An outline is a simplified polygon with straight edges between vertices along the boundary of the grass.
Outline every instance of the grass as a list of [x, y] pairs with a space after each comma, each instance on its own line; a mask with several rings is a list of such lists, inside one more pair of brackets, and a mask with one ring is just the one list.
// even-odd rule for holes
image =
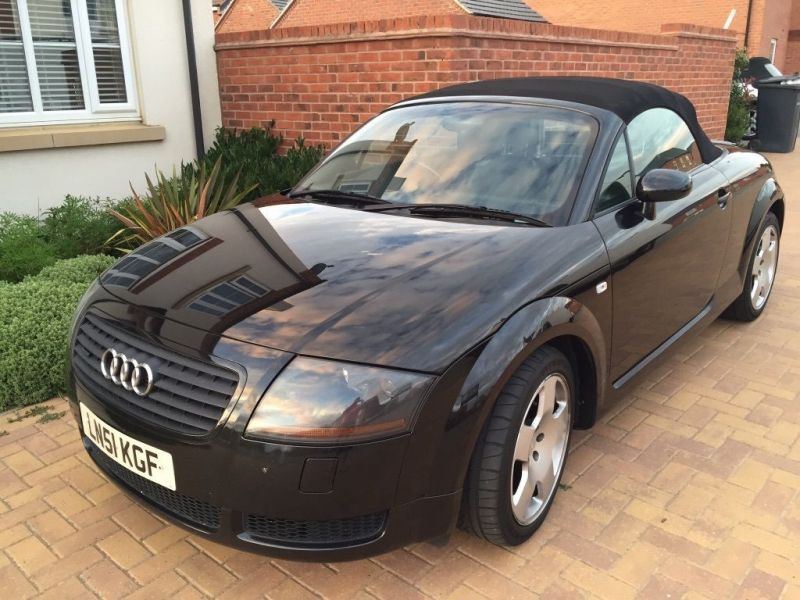
[[8, 419], [9, 424], [19, 422], [31, 417], [44, 415], [53, 410], [51, 406], [41, 405], [36, 405], [22, 412], [17, 412], [14, 417]]

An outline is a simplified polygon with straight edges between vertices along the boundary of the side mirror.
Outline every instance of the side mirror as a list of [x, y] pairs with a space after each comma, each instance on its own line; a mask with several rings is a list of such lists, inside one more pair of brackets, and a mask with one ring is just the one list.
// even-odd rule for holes
[[650, 219], [655, 218], [655, 203], [676, 200], [687, 196], [692, 189], [692, 180], [689, 175], [681, 171], [670, 169], [653, 169], [640, 178], [636, 187], [636, 196], [645, 206], [645, 216]]

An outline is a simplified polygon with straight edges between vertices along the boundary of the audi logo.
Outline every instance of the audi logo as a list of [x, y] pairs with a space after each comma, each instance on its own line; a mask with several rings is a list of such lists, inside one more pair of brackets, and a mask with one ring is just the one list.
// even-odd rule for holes
[[154, 375], [150, 366], [145, 363], [141, 363], [110, 347], [102, 355], [100, 361], [101, 374], [108, 380], [141, 397], [147, 396], [152, 390], [154, 386]]

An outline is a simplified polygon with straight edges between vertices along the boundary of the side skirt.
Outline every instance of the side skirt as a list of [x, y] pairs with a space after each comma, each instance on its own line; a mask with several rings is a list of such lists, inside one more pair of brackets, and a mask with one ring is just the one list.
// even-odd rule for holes
[[662, 355], [687, 333], [692, 330], [711, 314], [714, 303], [712, 299], [700, 312], [660, 345], [642, 359], [627, 372], [613, 382], [612, 387], [616, 390], [621, 388], [638, 374], [646, 367]]

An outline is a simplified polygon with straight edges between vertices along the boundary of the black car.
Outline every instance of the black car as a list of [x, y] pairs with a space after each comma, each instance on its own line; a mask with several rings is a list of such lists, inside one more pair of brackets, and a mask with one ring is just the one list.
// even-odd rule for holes
[[384, 111], [342, 143], [292, 190], [199, 221], [143, 246], [105, 272], [79, 305], [71, 343], [71, 404], [90, 456], [110, 479], [155, 510], [203, 536], [241, 549], [296, 559], [329, 561], [369, 556], [409, 543], [448, 534], [457, 523], [495, 544], [520, 545], [542, 524], [558, 489], [573, 428], [590, 428], [609, 401], [675, 342], [725, 313], [738, 320], [754, 320], [765, 308], [774, 282], [784, 210], [784, 197], [767, 159], [755, 153], [708, 141], [688, 99], [657, 86], [617, 80], [576, 78], [527, 78], [458, 85], [402, 102]]

